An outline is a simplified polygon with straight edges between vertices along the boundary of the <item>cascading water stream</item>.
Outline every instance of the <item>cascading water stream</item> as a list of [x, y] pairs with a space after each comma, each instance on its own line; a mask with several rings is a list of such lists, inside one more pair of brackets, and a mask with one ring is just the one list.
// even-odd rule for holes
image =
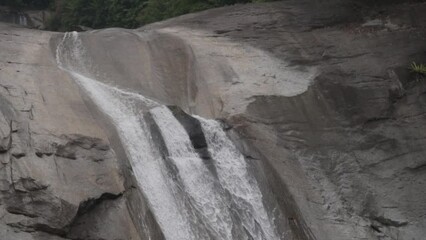
[[233, 225], [226, 201], [218, 188], [214, 186], [215, 180], [202, 160], [195, 151], [191, 143], [188, 135], [186, 131], [174, 117], [170, 110], [167, 107], [163, 106], [152, 109], [151, 112], [163, 136], [169, 152], [170, 159], [177, 168], [182, 179], [184, 187], [193, 200], [193, 206], [197, 211], [202, 213], [203, 220], [212, 230], [216, 236], [220, 236], [220, 239], [232, 239], [232, 228], [228, 227]]
[[160, 158], [150, 140], [151, 136], [143, 119], [143, 111], [137, 107], [141, 104], [151, 108], [155, 103], [135, 93], [127, 92], [111, 86], [102, 83], [78, 73], [77, 71], [85, 73], [88, 67], [79, 65], [88, 63], [82, 58], [83, 54], [81, 42], [76, 32], [65, 34], [63, 41], [58, 45], [57, 54], [58, 67], [59, 66], [69, 72], [85, 92], [91, 97], [94, 102], [105, 114], [109, 116], [117, 129], [117, 131], [132, 165], [133, 170], [139, 185], [143, 189], [144, 194], [147, 198], [159, 224], [162, 228], [164, 235], [169, 239], [196, 239], [191, 236], [191, 228], [179, 208], [174, 198], [174, 192], [164, 171], [165, 167], [162, 162], [157, 160]]
[[[196, 117], [201, 124], [211, 157], [210, 162], [218, 172], [214, 175], [194, 148], [188, 134], [169, 108], [148, 99], [139, 94], [123, 90], [96, 80], [93, 68], [85, 54], [82, 41], [76, 32], [65, 34], [57, 48], [56, 55], [58, 66], [70, 74], [104, 114], [108, 116], [114, 124], [133, 169], [135, 177], [166, 239], [172, 240], [231, 239], [246, 239], [267, 240], [280, 239], [263, 203], [262, 193], [255, 178], [250, 175], [244, 158], [228, 138], [218, 122]], [[153, 133], [145, 120], [146, 115], [151, 116], [164, 142], [168, 153], [162, 153], [152, 137]]]
[[27, 17], [23, 14], [19, 14], [19, 25], [26, 26], [28, 25]]
[[208, 144], [210, 153], [215, 162], [218, 174], [218, 178], [221, 185], [230, 192], [232, 197], [235, 202], [235, 207], [242, 217], [242, 223], [252, 236], [260, 236], [256, 239], [279, 239], [276, 235], [274, 227], [262, 202], [262, 194], [258, 186], [255, 178], [249, 174], [244, 157], [237, 149], [226, 135], [219, 123], [213, 120], [207, 120], [200, 117], [197, 117], [200, 122]]

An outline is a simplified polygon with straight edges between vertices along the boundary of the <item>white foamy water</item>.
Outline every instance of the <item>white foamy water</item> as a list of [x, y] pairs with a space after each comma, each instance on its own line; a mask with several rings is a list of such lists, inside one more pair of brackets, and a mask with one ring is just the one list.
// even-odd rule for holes
[[[74, 32], [65, 34], [57, 49], [56, 54], [58, 66], [68, 72], [97, 106], [113, 123], [133, 169], [136, 180], [148, 202], [150, 208], [166, 239], [171, 240], [204, 240], [215, 239], [219, 240], [236, 239], [272, 240], [278, 239], [274, 225], [264, 206], [262, 194], [254, 177], [250, 175], [244, 158], [228, 138], [218, 122], [197, 117], [201, 124], [212, 160], [203, 160], [197, 153], [186, 130], [175, 117], [170, 109], [137, 93], [121, 89], [98, 81], [93, 73], [93, 67], [85, 54], [83, 43], [78, 34]], [[166, 153], [160, 152], [161, 147], [152, 139], [154, 133], [149, 124], [156, 124], [167, 151]], [[145, 122], [146, 113], [151, 115], [153, 123]], [[217, 173], [208, 168], [205, 161], [209, 161]]]
[[[116, 128], [119, 136], [127, 155], [130, 160], [136, 178], [139, 184], [148, 200], [154, 214], [167, 239], [174, 239], [181, 240], [194, 239], [190, 225], [174, 199], [174, 190], [170, 187], [164, 165], [159, 155], [154, 150], [155, 148], [150, 140], [150, 134], [143, 119], [143, 112], [136, 107], [140, 103], [152, 106], [153, 102], [144, 98], [140, 95], [133, 93], [124, 91], [104, 84], [75, 72], [75, 70], [81, 66], [71, 65], [70, 70], [63, 64], [62, 59], [66, 54], [70, 58], [67, 62], [84, 62], [84, 60], [79, 61], [78, 57], [82, 56], [81, 49], [68, 46], [72, 50], [70, 53], [62, 52], [60, 48], [57, 53], [58, 65], [68, 71], [87, 93], [91, 97], [93, 101], [104, 113], [110, 117]], [[70, 44], [76, 44], [75, 47], [81, 48], [81, 42], [78, 40], [76, 32], [71, 35], [64, 35], [64, 41], [59, 45]], [[68, 37], [71, 41], [67, 42]]]
[[214, 186], [215, 178], [208, 169], [203, 161], [195, 151], [193, 146], [187, 133], [183, 127], [173, 115], [171, 111], [166, 106], [161, 106], [151, 110], [152, 115], [158, 125], [168, 149], [170, 158], [176, 166], [186, 191], [191, 197], [193, 206], [202, 216], [202, 220], [206, 226], [211, 228], [218, 239], [232, 239], [232, 221], [225, 198], [220, 193], [218, 188]]
[[23, 14], [19, 14], [19, 18], [18, 23], [20, 25], [27, 26], [28, 24], [27, 17]]
[[230, 192], [240, 212], [240, 217], [245, 228], [249, 231], [251, 236], [255, 239], [279, 239], [276, 233], [272, 222], [263, 204], [262, 194], [259, 188], [256, 180], [248, 171], [244, 157], [237, 149], [232, 142], [226, 135], [219, 123], [213, 120], [208, 120], [197, 117], [201, 124], [208, 145], [208, 149], [215, 162], [219, 180], [222, 186]]

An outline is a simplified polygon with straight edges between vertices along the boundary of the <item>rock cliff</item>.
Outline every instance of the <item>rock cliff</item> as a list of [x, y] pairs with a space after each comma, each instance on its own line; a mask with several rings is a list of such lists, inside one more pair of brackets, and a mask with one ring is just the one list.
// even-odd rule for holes
[[[372, 6], [368, 1], [312, 1], [304, 0], [226, 7], [180, 17], [134, 30], [116, 29], [96, 30], [79, 34], [86, 51], [87, 70], [97, 74], [100, 80], [124, 89], [130, 89], [164, 104], [177, 106], [174, 111], [194, 140], [200, 134], [197, 126], [181, 111], [223, 121], [228, 134], [270, 190], [266, 197], [274, 199], [285, 218], [281, 224], [290, 230], [289, 239], [317, 240], [384, 239], [421, 240], [426, 233], [426, 152], [426, 80], [409, 71], [410, 62], [426, 62], [426, 4], [421, 1], [408, 3], [397, 1]], [[0, 239], [150, 239], [164, 238], [148, 205], [138, 188], [122, 146], [113, 127], [66, 71], [57, 66], [56, 49], [64, 38], [63, 34], [26, 29], [6, 24], [0, 25]], [[203, 149], [202, 139], [197, 141]]]

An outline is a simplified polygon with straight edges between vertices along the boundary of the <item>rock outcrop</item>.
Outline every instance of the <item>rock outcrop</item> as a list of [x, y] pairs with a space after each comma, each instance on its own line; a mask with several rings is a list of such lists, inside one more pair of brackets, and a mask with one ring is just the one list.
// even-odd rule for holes
[[[223, 120], [229, 135], [272, 190], [269, 197], [276, 199], [294, 239], [342, 240], [359, 239], [384, 239], [421, 240], [426, 233], [426, 176], [425, 172], [426, 130], [426, 81], [409, 71], [410, 62], [426, 62], [426, 4], [421, 1], [407, 3], [400, 1], [372, 5], [367, 1], [318, 1], [301, 0], [252, 5], [237, 5], [184, 16], [135, 30], [114, 29], [98, 30], [80, 34], [86, 51], [87, 66], [101, 80], [142, 94], [165, 104], [177, 106], [189, 113]], [[0, 236], [6, 239], [145, 239], [144, 235], [157, 239], [163, 238], [143, 197], [134, 184], [124, 152], [112, 128], [68, 75], [56, 65], [55, 50], [62, 38], [62, 34], [23, 29], [1, 23], [0, 28]], [[175, 113], [184, 126], [193, 130], [192, 138], [199, 144], [200, 154], [207, 158], [197, 126], [189, 117], [177, 109]]]
[[[0, 111], [0, 227], [0, 239], [89, 239], [139, 239], [128, 213], [125, 202], [126, 197], [131, 191], [126, 190], [122, 173], [116, 155], [112, 149], [106, 135], [93, 118], [72, 79], [60, 70], [52, 59], [49, 43], [52, 33], [22, 29], [7, 25], [1, 24], [0, 53], [1, 57], [0, 68]], [[85, 222], [91, 220], [90, 234], [82, 230]], [[110, 226], [115, 226], [113, 231]]]

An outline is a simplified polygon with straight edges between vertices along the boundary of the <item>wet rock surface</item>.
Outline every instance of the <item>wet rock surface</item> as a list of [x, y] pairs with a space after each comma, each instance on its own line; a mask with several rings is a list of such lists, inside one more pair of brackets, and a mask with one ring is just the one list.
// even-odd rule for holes
[[[166, 29], [175, 27], [194, 28], [210, 31], [202, 37], [217, 39], [225, 37], [239, 43], [243, 42], [264, 50], [291, 66], [316, 68], [316, 73], [307, 90], [297, 95], [249, 93], [247, 98], [238, 97], [237, 103], [227, 108], [232, 103], [225, 90], [217, 91], [219, 110], [212, 113], [217, 117], [225, 117], [230, 126], [230, 133], [243, 151], [250, 159], [262, 159], [269, 174], [270, 185], [277, 186], [276, 193], [287, 211], [289, 223], [300, 239], [421, 239], [424, 234], [424, 175], [421, 170], [424, 165], [425, 83], [409, 72], [408, 67], [412, 61], [425, 61], [425, 20], [420, 11], [426, 7], [424, 3], [411, 4], [400, 2], [372, 7], [364, 2], [356, 6], [351, 1], [326, 1], [321, 5], [312, 6], [309, 1], [299, 2], [285, 1], [266, 5], [261, 9], [251, 6], [238, 6], [238, 13], [223, 9], [206, 12], [198, 15], [181, 17], [179, 21], [160, 23], [152, 28]], [[167, 31], [191, 42], [193, 38], [169, 30]], [[242, 86], [247, 79], [234, 80], [233, 85]], [[274, 77], [274, 73], [264, 72], [259, 78], [267, 76]], [[268, 87], [258, 81], [257, 89]], [[212, 83], [209, 90], [215, 89]]]
[[[352, 239], [402, 240], [423, 239], [426, 227], [426, 158], [426, 81], [412, 74], [408, 68], [411, 62], [426, 62], [426, 4], [421, 1], [379, 1], [372, 5], [367, 1], [307, 1], [286, 1], [256, 5], [238, 5], [185, 16], [135, 30], [110, 29], [81, 34], [92, 68], [102, 73], [104, 81], [137, 92], [169, 105], [177, 105], [186, 112], [224, 120], [226, 131], [259, 175], [259, 181], [273, 189], [264, 196], [276, 200], [286, 217], [284, 225], [290, 229], [293, 239], [347, 240]], [[0, 29], [0, 163], [0, 235], [13, 239], [134, 239], [147, 233], [154, 239], [163, 238], [146, 204], [135, 204], [145, 200], [132, 186], [131, 169], [124, 162], [125, 155], [108, 128], [100, 128], [102, 120], [68, 75], [56, 67], [53, 55], [62, 35], [21, 29], [1, 24]], [[176, 107], [174, 113], [192, 135], [193, 144], [202, 149], [204, 143], [195, 122]], [[137, 222], [134, 212], [138, 212], [146, 221]], [[141, 222], [148, 222], [145, 230], [140, 230]], [[114, 232], [108, 226], [119, 226]]]
[[[425, 161], [425, 82], [410, 73], [408, 67], [412, 61], [425, 62], [425, 18], [419, 11], [426, 7], [424, 3], [411, 4], [400, 2], [372, 7], [365, 2], [355, 7], [351, 1], [325, 1], [322, 6], [312, 6], [309, 1], [299, 2], [285, 1], [267, 5], [262, 9], [251, 6], [243, 6], [233, 13], [226, 9], [220, 9], [159, 24], [152, 28], [190, 27], [209, 30], [210, 34], [203, 37], [219, 39], [224, 36], [239, 43], [243, 42], [261, 49], [287, 62], [288, 66], [315, 67], [317, 71], [307, 90], [296, 96], [287, 96], [283, 94], [252, 94], [246, 106], [243, 98], [230, 109], [225, 106], [232, 103], [223, 91], [218, 91], [220, 111], [213, 113], [217, 117], [225, 117], [242, 151], [251, 158], [263, 160], [271, 173], [277, 174], [268, 178], [271, 185], [283, 184], [276, 193], [287, 211], [289, 222], [295, 224], [300, 239], [423, 239], [425, 220], [423, 213], [425, 209], [424, 175], [422, 171]], [[167, 31], [189, 41], [195, 41], [175, 31]], [[246, 79], [242, 78], [235, 85], [242, 85]], [[258, 88], [265, 88], [267, 84], [258, 83]], [[266, 71], [265, 76], [275, 76]]]

